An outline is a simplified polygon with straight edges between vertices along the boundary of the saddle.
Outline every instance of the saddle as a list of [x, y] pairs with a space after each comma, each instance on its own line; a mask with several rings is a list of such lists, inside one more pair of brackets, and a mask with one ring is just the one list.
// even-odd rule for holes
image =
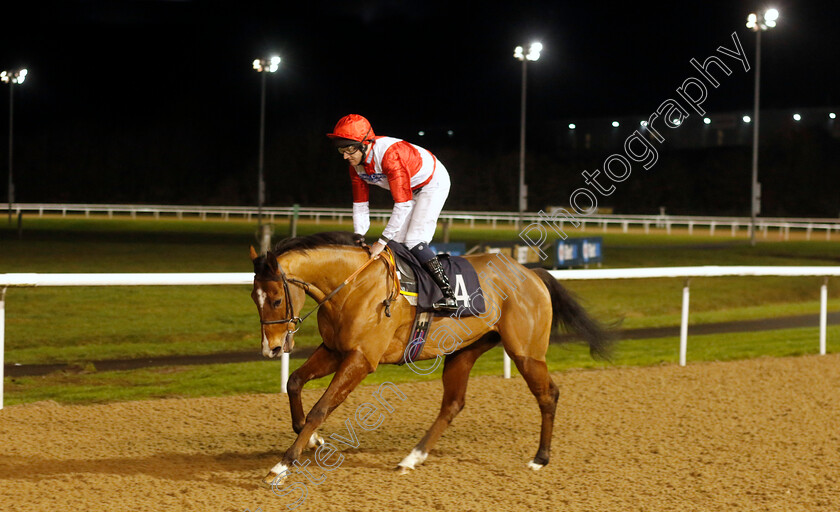
[[418, 296], [416, 275], [414, 270], [408, 264], [406, 261], [399, 257], [394, 257], [394, 262], [396, 266], [396, 271], [400, 286], [400, 294], [404, 296], [411, 306], [417, 306], [417, 300]]
[[480, 315], [486, 312], [486, 306], [476, 271], [466, 259], [443, 254], [438, 257], [451, 282], [460, 308], [456, 313], [436, 310], [431, 306], [443, 296], [441, 291], [411, 252], [400, 243], [391, 241], [388, 245], [389, 255], [395, 268], [394, 273], [399, 285], [400, 292], [412, 306], [416, 307], [414, 320], [407, 346], [400, 364], [415, 361], [423, 348], [434, 316], [456, 316], [460, 318], [466, 316]]
[[[400, 243], [392, 241], [387, 245], [393, 255], [400, 286], [400, 294], [406, 297], [410, 304], [423, 311], [434, 311], [439, 315], [449, 316], [451, 312], [437, 312], [432, 306], [444, 296], [440, 289], [413, 254]], [[452, 285], [460, 309], [455, 314], [460, 317], [485, 314], [486, 308], [477, 273], [472, 265], [464, 258], [440, 254], [438, 258]]]

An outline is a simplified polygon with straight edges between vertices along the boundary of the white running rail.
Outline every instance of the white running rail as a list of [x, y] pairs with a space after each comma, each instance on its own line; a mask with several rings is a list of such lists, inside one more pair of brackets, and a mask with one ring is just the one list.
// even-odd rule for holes
[[[233, 218], [251, 220], [259, 214], [256, 207], [182, 205], [81, 204], [25, 203], [12, 203], [13, 214], [42, 216], [48, 214], [65, 216], [70, 215], [98, 215], [155, 218], [192, 218], [204, 220], [211, 218], [226, 220]], [[591, 215], [576, 217], [582, 224], [577, 228], [569, 228], [568, 231], [607, 230], [609, 226], [627, 233], [631, 227], [643, 229], [644, 233], [650, 233], [651, 229], [658, 229], [670, 234], [673, 228], [687, 229], [690, 236], [703, 227], [709, 235], [724, 232], [735, 238], [740, 233], [750, 233], [751, 219], [747, 217], [657, 215], [619, 215], [595, 213]], [[803, 232], [808, 240], [817, 232], [824, 233], [825, 240], [830, 240], [832, 233], [840, 233], [840, 218], [779, 218], [761, 217], [756, 219], [756, 232], [767, 239], [770, 229], [777, 231], [779, 238], [789, 239], [791, 229]], [[472, 228], [478, 223], [495, 228], [501, 223], [514, 227], [520, 217], [517, 212], [445, 211], [440, 216], [441, 222], [454, 221], [468, 223]], [[317, 223], [326, 220], [341, 222], [352, 218], [352, 208], [312, 207], [299, 207], [296, 212], [300, 217], [312, 219]], [[288, 219], [295, 214], [295, 206], [281, 207], [263, 207], [263, 215], [272, 223], [279, 219]], [[371, 214], [372, 219], [386, 221], [390, 218], [391, 209], [372, 209]], [[526, 223], [545, 223], [547, 219], [536, 212], [526, 212], [523, 218]], [[0, 213], [8, 212], [8, 203], [0, 203]], [[559, 224], [563, 225], [561, 216]]]
[[[696, 277], [753, 276], [798, 276], [825, 277], [821, 289], [819, 354], [824, 355], [826, 351], [827, 306], [827, 278], [840, 276], [840, 266], [767, 266], [763, 267], [741, 266], [703, 266], [699, 267], [680, 267], [568, 270], [549, 271], [558, 280], [570, 280], [660, 278], [686, 278], [682, 296], [682, 314], [679, 364], [683, 367], [686, 363], [689, 297], [689, 278]], [[73, 274], [49, 273], [18, 273], [0, 274], [0, 410], [3, 406], [3, 392], [5, 333], [5, 296], [8, 288], [58, 286], [138, 286], [233, 285], [247, 285], [253, 283], [253, 273], [77, 273]], [[283, 353], [281, 360], [281, 372], [282, 388], [285, 393], [289, 367], [288, 354]], [[510, 377], [510, 361], [505, 353], [505, 377]]]

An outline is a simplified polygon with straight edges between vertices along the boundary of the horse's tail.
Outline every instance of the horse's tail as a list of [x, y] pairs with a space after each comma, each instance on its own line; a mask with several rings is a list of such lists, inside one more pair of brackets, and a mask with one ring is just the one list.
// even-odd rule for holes
[[546, 270], [542, 268], [531, 269], [543, 282], [549, 291], [552, 307], [552, 341], [560, 337], [555, 332], [558, 324], [562, 324], [565, 330], [575, 334], [584, 340], [589, 345], [591, 357], [610, 360], [611, 350], [616, 338], [602, 323], [590, 316], [578, 302], [573, 294], [564, 287]]

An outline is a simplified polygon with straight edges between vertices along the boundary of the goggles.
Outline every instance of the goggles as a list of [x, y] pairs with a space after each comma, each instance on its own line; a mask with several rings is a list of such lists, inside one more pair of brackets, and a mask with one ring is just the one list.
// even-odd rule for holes
[[343, 155], [346, 154], [350, 155], [360, 150], [360, 149], [359, 145], [347, 145], [349, 146], [345, 146], [339, 147], [337, 148], [338, 152]]

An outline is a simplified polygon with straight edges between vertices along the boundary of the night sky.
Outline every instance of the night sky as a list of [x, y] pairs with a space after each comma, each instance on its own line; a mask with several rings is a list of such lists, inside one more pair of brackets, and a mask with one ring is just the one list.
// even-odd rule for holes
[[[421, 1], [304, 2], [96, 1], [69, 0], [58, 2], [17, 2], [15, 7], [5, 6], [0, 69], [29, 68], [26, 83], [15, 89], [15, 168], [21, 172], [18, 201], [44, 201], [69, 199], [58, 191], [74, 180], [91, 180], [100, 193], [90, 194], [90, 202], [101, 202], [114, 186], [114, 200], [133, 201], [150, 199], [124, 187], [129, 174], [182, 173], [186, 181], [166, 186], [185, 187], [201, 178], [219, 181], [255, 172], [257, 153], [260, 76], [250, 68], [253, 58], [277, 54], [283, 59], [278, 73], [268, 76], [266, 172], [288, 176], [324, 174], [332, 181], [346, 172], [322, 137], [342, 115], [353, 112], [368, 116], [377, 132], [417, 141], [417, 130], [454, 130], [457, 137], [492, 127], [518, 134], [521, 64], [512, 57], [513, 46], [539, 39], [545, 47], [541, 60], [528, 66], [528, 126], [563, 118], [650, 114], [692, 71], [689, 58], [706, 59], [720, 45], [731, 47], [730, 33], [737, 32], [752, 64], [755, 53], [755, 34], [744, 26], [746, 15], [762, 5], [752, 1], [608, 2], [525, 1], [500, 3]], [[840, 25], [835, 3], [785, 0], [771, 4], [782, 12], [778, 26], [762, 36], [762, 108], [787, 108], [840, 104], [838, 57]], [[737, 70], [706, 101], [708, 111], [752, 108], [754, 74]], [[300, 160], [290, 154], [324, 152], [324, 158]], [[0, 100], [0, 120], [8, 118], [8, 101]], [[52, 181], [60, 185], [40, 190], [35, 185]], [[178, 196], [162, 194], [159, 199], [177, 201]], [[481, 140], [470, 140], [479, 152]], [[303, 199], [318, 203], [313, 193]], [[8, 148], [0, 147], [5, 163]]]

